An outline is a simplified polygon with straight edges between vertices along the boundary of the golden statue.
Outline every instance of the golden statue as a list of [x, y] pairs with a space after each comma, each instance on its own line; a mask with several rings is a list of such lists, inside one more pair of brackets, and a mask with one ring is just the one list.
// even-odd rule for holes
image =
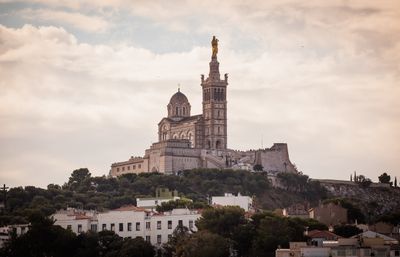
[[214, 35], [213, 38], [211, 42], [212, 48], [212, 58], [216, 57], [218, 52], [218, 41], [219, 41]]

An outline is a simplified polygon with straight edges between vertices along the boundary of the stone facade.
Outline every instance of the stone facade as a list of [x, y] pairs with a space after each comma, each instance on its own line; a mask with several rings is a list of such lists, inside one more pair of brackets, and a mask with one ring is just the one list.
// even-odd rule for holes
[[290, 162], [287, 145], [283, 143], [275, 144], [270, 148], [257, 150], [241, 151], [227, 149], [227, 92], [228, 78], [227, 74], [221, 79], [217, 57], [216, 45], [214, 40], [213, 53], [209, 64], [210, 70], [207, 78], [201, 74], [202, 100], [202, 114], [191, 116], [191, 105], [186, 96], [179, 90], [171, 97], [167, 107], [167, 117], [162, 118], [158, 125], [158, 142], [152, 144], [143, 157], [132, 157], [127, 161], [112, 163], [110, 172], [110, 176], [119, 176], [127, 173], [158, 172], [172, 174], [178, 171], [197, 168], [216, 168], [221, 169], [226, 168], [251, 170], [255, 164], [261, 164], [264, 170], [272, 173], [283, 172], [297, 172], [295, 166]]
[[342, 224], [346, 224], [347, 222], [347, 209], [344, 208], [338, 205], [332, 203], [328, 203], [328, 204], [317, 206], [319, 207], [311, 208], [309, 211], [310, 218], [315, 219], [322, 223], [323, 223], [328, 226], [332, 226]]

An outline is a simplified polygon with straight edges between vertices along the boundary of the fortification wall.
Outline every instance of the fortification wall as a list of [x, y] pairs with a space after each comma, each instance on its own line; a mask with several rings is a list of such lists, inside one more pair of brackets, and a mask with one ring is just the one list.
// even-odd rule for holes
[[274, 172], [293, 172], [293, 173], [297, 172], [296, 168], [291, 162], [289, 158], [288, 149], [287, 144], [281, 143], [276, 143], [270, 148], [264, 149], [256, 151], [256, 163], [262, 165], [265, 171]]

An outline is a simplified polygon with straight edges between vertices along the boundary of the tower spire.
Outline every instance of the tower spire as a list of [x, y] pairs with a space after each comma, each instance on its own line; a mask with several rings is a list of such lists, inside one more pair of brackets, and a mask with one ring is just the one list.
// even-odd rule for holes
[[227, 80], [227, 73], [222, 81], [220, 78], [219, 63], [217, 59], [218, 47], [218, 40], [214, 35], [211, 41], [212, 51], [209, 74], [208, 78], [201, 77], [201, 84], [203, 92], [203, 107], [204, 129], [203, 147], [207, 149], [227, 149], [227, 110], [226, 91], [228, 83]]

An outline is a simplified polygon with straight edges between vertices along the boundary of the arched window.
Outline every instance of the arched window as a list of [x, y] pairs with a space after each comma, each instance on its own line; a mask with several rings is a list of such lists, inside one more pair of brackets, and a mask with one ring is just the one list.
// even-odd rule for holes
[[183, 115], [186, 115], [186, 109], [187, 108], [183, 107]]
[[179, 116], [178, 110], [180, 109], [177, 107], [176, 106], [175, 115], [175, 116]]

